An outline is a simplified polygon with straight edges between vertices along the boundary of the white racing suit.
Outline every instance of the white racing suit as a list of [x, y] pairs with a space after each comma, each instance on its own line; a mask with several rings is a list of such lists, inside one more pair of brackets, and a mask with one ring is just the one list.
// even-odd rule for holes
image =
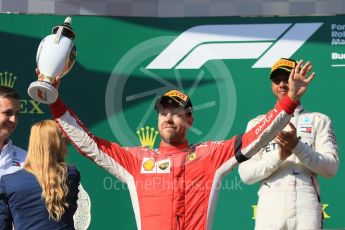
[[[319, 185], [317, 179], [317, 174], [327, 178], [334, 176], [338, 168], [338, 149], [335, 134], [332, 128], [331, 120], [325, 115], [318, 113], [309, 113], [304, 111], [301, 105], [295, 111], [291, 121], [297, 129], [297, 135], [300, 139], [293, 152], [285, 161], [280, 160], [278, 144], [272, 141], [249, 160], [239, 165], [239, 175], [245, 184], [252, 184], [261, 180], [261, 185], [258, 193], [259, 199], [256, 214], [256, 220], [255, 229], [260, 230], [296, 229], [313, 230], [322, 228], [322, 208], [320, 203], [319, 190]], [[254, 126], [262, 119], [262, 115], [248, 122], [247, 130]]]

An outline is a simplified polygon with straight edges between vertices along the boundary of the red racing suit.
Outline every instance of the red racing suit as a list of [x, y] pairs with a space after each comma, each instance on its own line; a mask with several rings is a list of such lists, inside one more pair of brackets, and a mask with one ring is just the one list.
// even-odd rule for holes
[[297, 105], [288, 97], [286, 97], [275, 106], [258, 125], [243, 135], [235, 136], [229, 140], [221, 141], [212, 141], [191, 145], [187, 143], [177, 146], [168, 146], [162, 145], [157, 149], [151, 149], [143, 147], [122, 147], [118, 144], [94, 136], [83, 124], [72, 111], [65, 106], [60, 98], [55, 103], [50, 105], [52, 113], [59, 126], [71, 141], [80, 153], [87, 157], [123, 182], [127, 183], [129, 190], [138, 229], [149, 230], [173, 229], [188, 230], [211, 229], [221, 179], [239, 163], [248, 159], [274, 138], [277, 133], [285, 127]]

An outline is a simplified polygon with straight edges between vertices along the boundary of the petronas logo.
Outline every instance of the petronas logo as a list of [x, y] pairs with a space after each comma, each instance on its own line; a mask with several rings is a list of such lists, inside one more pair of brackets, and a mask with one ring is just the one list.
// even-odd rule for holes
[[15, 82], [17, 78], [13, 73], [9, 73], [5, 71], [6, 72], [0, 72], [0, 85], [2, 86], [6, 86], [12, 88], [13, 88]]
[[141, 128], [141, 129], [137, 131], [137, 134], [139, 138], [142, 147], [144, 147], [153, 148], [155, 143], [156, 138], [158, 134], [158, 131], [154, 131], [156, 130], [152, 127], [146, 126], [145, 128]]

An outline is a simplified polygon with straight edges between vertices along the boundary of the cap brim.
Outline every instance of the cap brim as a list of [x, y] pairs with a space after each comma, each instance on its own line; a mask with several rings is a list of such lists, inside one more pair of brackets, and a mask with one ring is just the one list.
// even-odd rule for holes
[[174, 98], [169, 96], [164, 96], [160, 97], [157, 101], [155, 105], [155, 109], [158, 110], [162, 108], [164, 108], [164, 103], [169, 100], [170, 100], [176, 104], [177, 106], [175, 107], [179, 107], [184, 108], [186, 107], [180, 102]]
[[289, 69], [282, 67], [280, 67], [271, 72], [270, 76], [269, 78], [271, 79], [277, 76], [277, 74], [282, 73], [286, 73], [284, 74], [290, 75], [290, 74], [292, 70], [293, 69]]
[[170, 100], [169, 104], [174, 103], [176, 106], [176, 108], [179, 108], [185, 111], [187, 112], [185, 113], [189, 113], [193, 111], [192, 106], [190, 101], [187, 102], [187, 104], [184, 104], [180, 102], [180, 101], [173, 97], [167, 96], [163, 96], [158, 99], [155, 105], [155, 108], [158, 112], [161, 108], [162, 109], [167, 105], [164, 103], [168, 103], [166, 101]]

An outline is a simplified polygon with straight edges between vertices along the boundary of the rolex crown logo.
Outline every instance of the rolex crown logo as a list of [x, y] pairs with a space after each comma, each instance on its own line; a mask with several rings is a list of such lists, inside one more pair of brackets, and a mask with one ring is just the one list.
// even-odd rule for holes
[[15, 81], [17, 78], [13, 73], [9, 73], [5, 71], [6, 72], [0, 72], [0, 85], [2, 86], [6, 86], [12, 88], [13, 88]]
[[139, 138], [141, 145], [141, 146], [146, 147], [153, 148], [154, 146], [155, 141], [158, 134], [158, 131], [154, 131], [156, 130], [152, 127], [146, 126], [146, 128], [142, 128], [136, 132]]

